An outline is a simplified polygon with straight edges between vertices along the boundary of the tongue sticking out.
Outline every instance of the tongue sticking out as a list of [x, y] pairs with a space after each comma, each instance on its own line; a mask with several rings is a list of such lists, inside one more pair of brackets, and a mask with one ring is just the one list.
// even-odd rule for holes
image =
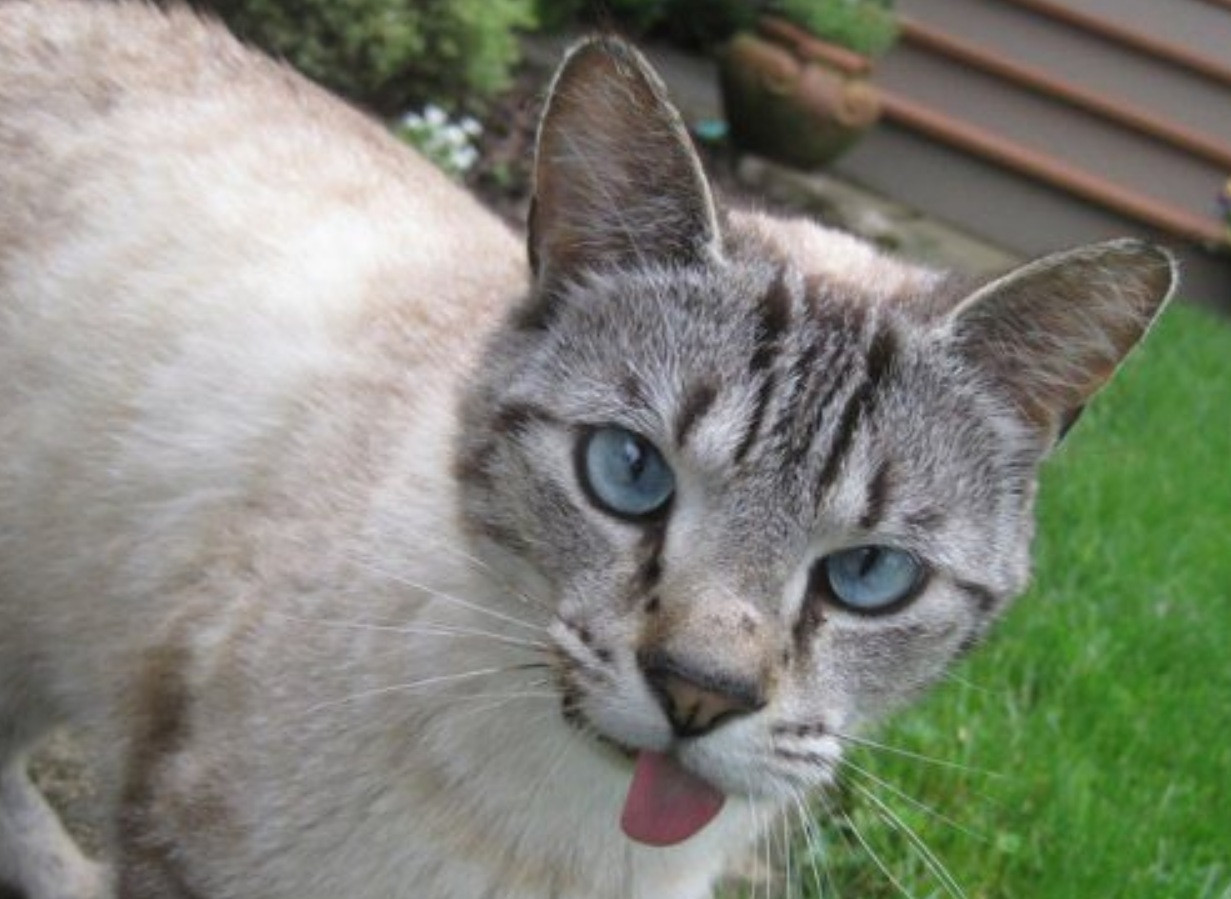
[[669, 756], [643, 749], [638, 754], [632, 779], [621, 820], [622, 829], [627, 836], [638, 842], [653, 846], [669, 846], [690, 838], [712, 821], [721, 809], [726, 798], [719, 790], [684, 769]]

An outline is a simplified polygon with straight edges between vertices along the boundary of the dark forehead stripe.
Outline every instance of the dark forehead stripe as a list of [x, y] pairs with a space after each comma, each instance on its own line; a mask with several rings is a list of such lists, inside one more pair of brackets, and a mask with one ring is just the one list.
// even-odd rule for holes
[[752, 412], [734, 456], [734, 461], [737, 465], [744, 460], [754, 445], [760, 433], [766, 410], [769, 404], [775, 389], [777, 380], [773, 372], [769, 372], [763, 378], [757, 390]]
[[893, 464], [887, 459], [883, 459], [877, 466], [868, 486], [865, 509], [860, 518], [860, 527], [866, 531], [871, 531], [878, 527], [883, 519], [889, 493], [892, 487], [893, 479]]
[[799, 325], [796, 355], [790, 367], [787, 379], [792, 393], [781, 405], [779, 416], [772, 430], [784, 451], [784, 465], [796, 467], [805, 461], [830, 414], [831, 405], [851, 380], [856, 365], [861, 365], [865, 314], [859, 306], [837, 305], [829, 294], [829, 287], [822, 279], [810, 278], [805, 281], [804, 306], [806, 313]]
[[636, 375], [630, 373], [621, 379], [618, 386], [620, 398], [625, 405], [644, 409], [650, 406], [649, 394], [643, 381]]
[[718, 391], [717, 386], [711, 382], [701, 382], [692, 385], [686, 394], [680, 408], [675, 427], [675, 435], [677, 446], [684, 446], [689, 435], [698, 422], [710, 409], [717, 397]]
[[790, 326], [791, 318], [791, 295], [784, 270], [778, 270], [767, 292], [760, 299], [757, 307], [758, 317], [756, 344], [749, 365], [750, 371], [757, 372], [772, 367], [776, 354], [781, 350], [783, 336]]
[[924, 530], [935, 530], [945, 521], [945, 514], [941, 509], [932, 507], [924, 507], [908, 513], [904, 517], [905, 524], [909, 527]]
[[[857, 359], [856, 354], [843, 350], [834, 359], [832, 354], [826, 357], [824, 366], [816, 365], [813, 371], [801, 383], [807, 385], [807, 391], [793, 406], [794, 410], [786, 410], [795, 419], [793, 436], [788, 445], [791, 462], [798, 463], [811, 451], [814, 440], [820, 432], [842, 388], [849, 383]], [[784, 414], [784, 422], [789, 416]]]
[[898, 342], [897, 337], [891, 326], [883, 323], [876, 332], [870, 344], [867, 356], [867, 378], [874, 386], [879, 384], [884, 378], [889, 368], [893, 363], [898, 352]]
[[880, 386], [892, 365], [897, 351], [897, 339], [888, 326], [883, 324], [878, 327], [869, 343], [866, 355], [862, 382], [850, 392], [839, 421], [836, 432], [815, 484], [814, 494], [818, 499], [826, 494], [832, 485], [850, 450], [855, 436], [865, 419], [869, 417], [874, 407]]
[[785, 269], [779, 269], [766, 292], [761, 297], [757, 306], [756, 344], [748, 365], [751, 374], [764, 373], [755, 395], [751, 413], [734, 456], [734, 463], [739, 464], [748, 456], [761, 434], [766, 413], [779, 383], [774, 367], [785, 346], [787, 333], [791, 325], [791, 311], [792, 297]]
[[856, 432], [871, 403], [872, 390], [870, 383], [865, 381], [849, 395], [840, 417], [834, 437], [816, 480], [813, 493], [818, 499], [826, 494], [849, 450]]

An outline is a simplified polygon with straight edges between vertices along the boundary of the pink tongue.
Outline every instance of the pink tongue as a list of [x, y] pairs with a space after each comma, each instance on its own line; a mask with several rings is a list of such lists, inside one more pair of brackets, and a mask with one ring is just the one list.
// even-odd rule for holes
[[633, 840], [652, 846], [668, 846], [684, 841], [698, 832], [717, 816], [726, 797], [714, 787], [684, 769], [669, 756], [643, 749], [638, 754], [632, 779], [621, 820], [623, 832]]

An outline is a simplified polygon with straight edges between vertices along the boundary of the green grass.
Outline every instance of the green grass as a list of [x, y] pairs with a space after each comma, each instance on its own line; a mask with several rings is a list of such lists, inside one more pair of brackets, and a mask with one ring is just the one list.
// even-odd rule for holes
[[[978, 770], [961, 770], [865, 750], [853, 760], [933, 811], [930, 815], [879, 785], [873, 790], [944, 863], [964, 893], [948, 890], [917, 848], [851, 785], [838, 799], [902, 889], [892, 884], [847, 830], [826, 824], [828, 846], [817, 864], [831, 881], [820, 895], [842, 899], [965, 896], [976, 899], [1231, 899], [1231, 325], [1197, 309], [1176, 306], [1046, 466], [1042, 487], [1034, 588], [1018, 602], [989, 642], [929, 699], [878, 735], [885, 743]], [[796, 877], [812, 881], [807, 864]]]

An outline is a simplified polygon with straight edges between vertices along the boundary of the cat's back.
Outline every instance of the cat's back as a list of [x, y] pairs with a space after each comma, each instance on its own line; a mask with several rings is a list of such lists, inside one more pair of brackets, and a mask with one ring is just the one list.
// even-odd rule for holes
[[[61, 292], [76, 315], [89, 315], [100, 285], [123, 286], [107, 297], [109, 308], [129, 297], [148, 321], [188, 314], [194, 328], [208, 307], [224, 315], [262, 306], [279, 314], [346, 316], [362, 306], [395, 306], [448, 336], [459, 317], [473, 319], [523, 277], [519, 242], [467, 194], [388, 135], [380, 124], [338, 101], [285, 67], [245, 47], [219, 25], [182, 6], [161, 10], [144, 3], [83, 0], [8, 0], [0, 3], [0, 258], [0, 292], [10, 309], [21, 294], [38, 293], [45, 309]], [[142, 279], [155, 281], [160, 289], [143, 289]]]
[[138, 545], [152, 533], [173, 540], [174, 522], [207, 522], [251, 499], [252, 485], [277, 479], [286, 494], [329, 469], [338, 491], [362, 492], [351, 435], [430, 427], [448, 435], [451, 397], [495, 316], [526, 287], [521, 242], [473, 199], [370, 119], [186, 9], [88, 0], [0, 0], [0, 385], [0, 537], [23, 534], [24, 543], [0, 540], [0, 571], [10, 555], [33, 571], [35, 558], [85, 558], [100, 533]]

